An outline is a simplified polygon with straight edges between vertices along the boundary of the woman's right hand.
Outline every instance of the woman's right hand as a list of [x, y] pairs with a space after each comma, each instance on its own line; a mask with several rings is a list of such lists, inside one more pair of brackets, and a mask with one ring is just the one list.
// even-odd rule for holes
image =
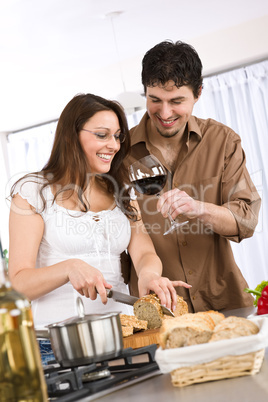
[[100, 296], [101, 300], [103, 304], [107, 304], [107, 296], [106, 289], [111, 289], [112, 285], [108, 284], [102, 274], [99, 270], [93, 267], [82, 260], [78, 259], [69, 260], [71, 266], [68, 273], [68, 278], [75, 290], [83, 296], [90, 298], [91, 300], [95, 300], [97, 296], [97, 292]]

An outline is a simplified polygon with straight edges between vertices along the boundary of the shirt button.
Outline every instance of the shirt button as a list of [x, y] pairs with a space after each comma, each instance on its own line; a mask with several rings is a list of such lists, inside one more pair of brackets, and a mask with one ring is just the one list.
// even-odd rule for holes
[[196, 297], [194, 296], [192, 298], [194, 301]]
[[190, 269], [189, 274], [189, 275], [193, 275], [191, 274], [193, 273]]
[[187, 245], [187, 241], [183, 241], [182, 244], [182, 246], [186, 246]]

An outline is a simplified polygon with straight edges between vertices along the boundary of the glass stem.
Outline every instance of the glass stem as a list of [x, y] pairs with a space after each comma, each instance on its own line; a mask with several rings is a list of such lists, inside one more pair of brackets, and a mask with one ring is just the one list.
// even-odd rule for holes
[[[167, 212], [169, 220], [170, 220], [171, 224], [175, 223], [175, 221], [171, 216], [169, 212]], [[160, 198], [161, 194], [160, 196], [160, 193], [158, 193], [156, 194], [157, 198]]]

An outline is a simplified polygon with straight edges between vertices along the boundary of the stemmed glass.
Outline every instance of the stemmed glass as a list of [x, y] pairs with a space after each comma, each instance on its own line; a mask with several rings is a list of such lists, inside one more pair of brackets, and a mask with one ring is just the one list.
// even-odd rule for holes
[[[160, 192], [164, 187], [166, 183], [167, 177], [167, 172], [165, 168], [159, 160], [153, 155], [148, 155], [136, 161], [129, 166], [129, 174], [130, 180], [132, 184], [139, 193], [149, 195], [155, 195], [160, 198]], [[172, 232], [184, 224], [188, 223], [188, 221], [178, 222], [174, 221], [168, 211], [168, 216], [171, 224], [170, 228], [163, 234], [166, 235]]]

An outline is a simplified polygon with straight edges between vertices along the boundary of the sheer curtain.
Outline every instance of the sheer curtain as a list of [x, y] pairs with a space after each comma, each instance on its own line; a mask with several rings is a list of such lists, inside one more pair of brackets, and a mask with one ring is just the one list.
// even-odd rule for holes
[[250, 287], [254, 287], [263, 280], [268, 280], [268, 259], [267, 242], [268, 230], [267, 225], [268, 203], [268, 160], [266, 154], [268, 146], [268, 60], [259, 63], [214, 76], [205, 78], [203, 92], [194, 109], [194, 115], [203, 118], [212, 118], [229, 126], [240, 135], [246, 155], [247, 167], [253, 181], [262, 199], [262, 205], [259, 218], [259, 222], [252, 238], [244, 240], [238, 244], [231, 242], [234, 255], [237, 263]]
[[41, 169], [48, 160], [52, 148], [56, 127], [57, 122], [53, 122], [18, 132], [9, 134], [7, 147], [9, 160], [9, 169], [11, 177], [16, 176], [20, 177], [25, 173], [42, 170]]

